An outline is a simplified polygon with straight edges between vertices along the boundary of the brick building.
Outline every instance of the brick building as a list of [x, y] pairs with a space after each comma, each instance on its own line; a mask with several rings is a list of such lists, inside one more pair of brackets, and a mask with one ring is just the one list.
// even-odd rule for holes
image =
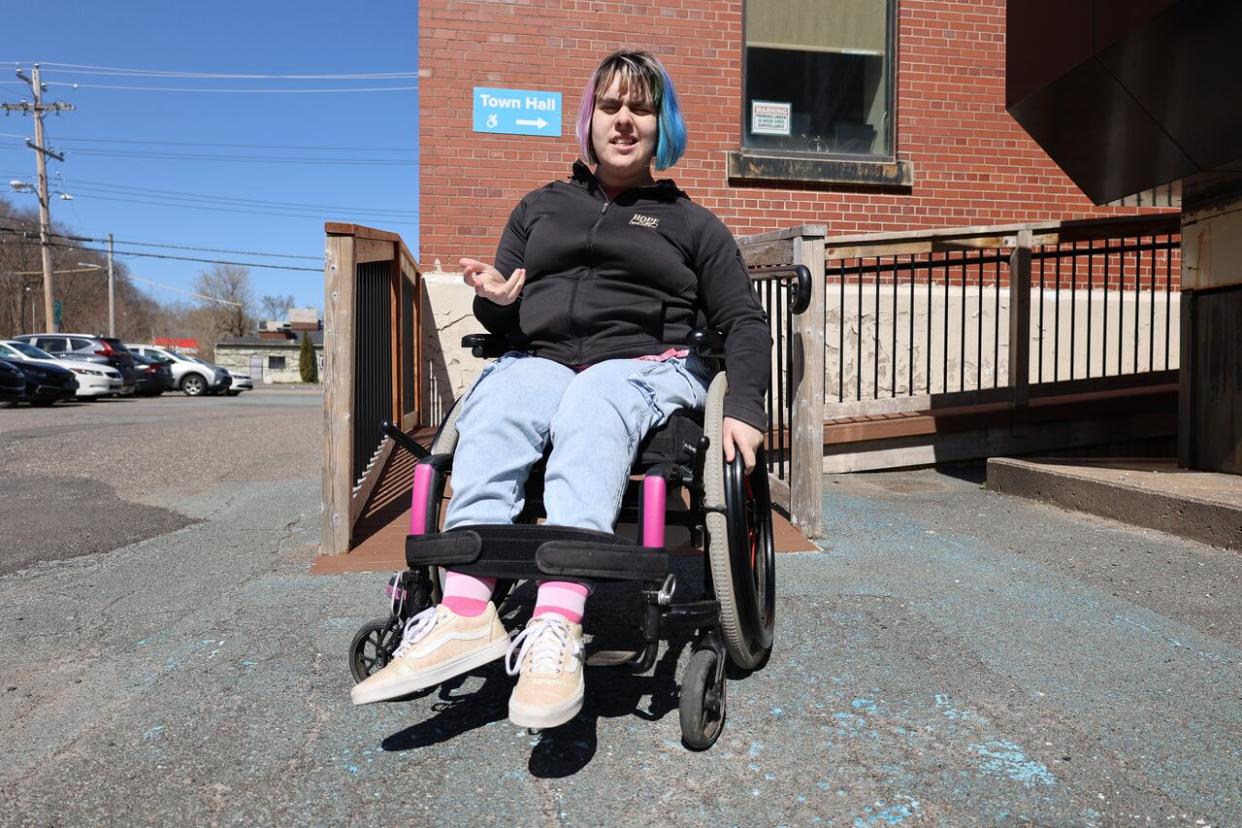
[[[602, 55], [619, 47], [647, 48], [659, 56], [677, 82], [690, 134], [688, 151], [679, 164], [665, 173], [741, 236], [809, 222], [826, 224], [830, 235], [1086, 217], [1135, 212], [1134, 208], [1094, 206], [1005, 110], [1005, 0], [838, 0], [829, 4], [805, 0], [682, 0], [679, 4], [569, 0], [507, 0], [500, 2], [425, 0], [420, 4], [421, 116], [421, 260], [453, 266], [462, 254], [490, 260], [510, 208], [530, 189], [566, 174], [577, 152], [573, 126], [582, 85]], [[472, 103], [476, 88], [502, 88], [561, 93], [560, 137], [473, 132]]]

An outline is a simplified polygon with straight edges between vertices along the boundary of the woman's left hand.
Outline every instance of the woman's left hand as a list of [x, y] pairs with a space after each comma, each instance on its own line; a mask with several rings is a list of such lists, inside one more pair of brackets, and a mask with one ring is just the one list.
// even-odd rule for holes
[[722, 427], [722, 437], [724, 454], [727, 461], [732, 462], [736, 452], [740, 452], [747, 475], [753, 470], [756, 464], [756, 452], [762, 445], [764, 441], [764, 436], [762, 432], [746, 423], [730, 417], [724, 417]]

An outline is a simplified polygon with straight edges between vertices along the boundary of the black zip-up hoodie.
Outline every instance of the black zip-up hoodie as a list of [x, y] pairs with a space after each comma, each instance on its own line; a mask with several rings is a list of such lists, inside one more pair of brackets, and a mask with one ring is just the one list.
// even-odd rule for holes
[[730, 388], [725, 400], [725, 414], [763, 430], [767, 423], [762, 401], [769, 380], [771, 340], [766, 317], [754, 293], [733, 235], [713, 213], [693, 201], [670, 180], [623, 192], [610, 203], [591, 171], [579, 160], [568, 181], [556, 181], [527, 194], [511, 213], [496, 254], [495, 268], [507, 278], [517, 268], [526, 268], [526, 282], [517, 301], [505, 307], [476, 296], [473, 313], [490, 332], [505, 335], [514, 348], [570, 366], [655, 354], [685, 346], [686, 335], [696, 327], [712, 327], [724, 332]]

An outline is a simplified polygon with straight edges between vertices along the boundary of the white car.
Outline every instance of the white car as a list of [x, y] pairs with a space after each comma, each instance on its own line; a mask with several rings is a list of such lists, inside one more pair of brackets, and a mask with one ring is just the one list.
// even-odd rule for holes
[[227, 371], [184, 354], [161, 347], [148, 344], [125, 345], [128, 350], [148, 357], [167, 361], [173, 376], [175, 386], [188, 396], [197, 396], [205, 394], [216, 394], [229, 388], [229, 375]]
[[75, 395], [80, 398], [96, 398], [100, 396], [116, 395], [122, 392], [124, 383], [120, 372], [105, 363], [100, 363], [56, 358], [51, 354], [25, 342], [14, 340], [0, 341], [0, 358], [12, 361], [20, 361], [49, 364], [69, 369], [74, 373], [79, 385]]
[[253, 384], [250, 376], [246, 374], [237, 373], [230, 370], [229, 373], [232, 378], [232, 383], [226, 392], [230, 396], [237, 396], [244, 390], [253, 390]]

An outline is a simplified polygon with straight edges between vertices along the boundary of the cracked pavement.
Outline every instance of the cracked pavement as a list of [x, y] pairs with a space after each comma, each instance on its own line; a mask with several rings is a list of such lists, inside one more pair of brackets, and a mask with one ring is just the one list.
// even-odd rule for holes
[[[345, 655], [352, 635], [365, 620], [384, 614], [383, 575], [309, 576], [319, 532], [319, 398], [257, 391], [234, 400], [119, 401], [114, 409], [0, 410], [0, 463], [7, 490], [37, 494], [65, 485], [60, 515], [100, 497], [98, 548], [83, 552], [79, 524], [65, 520], [45, 547], [4, 547], [0, 591], [0, 824], [376, 824], [979, 825], [1229, 825], [1242, 823], [1242, 596], [1238, 554], [989, 492], [969, 472], [925, 470], [828, 478], [824, 552], [779, 557], [778, 643], [767, 669], [728, 683], [728, 724], [712, 751], [691, 754], [680, 745], [676, 697], [683, 647], [667, 648], [649, 675], [592, 668], [584, 713], [569, 725], [535, 737], [506, 723], [509, 680], [498, 662], [403, 702], [352, 708]], [[588, 623], [599, 633], [623, 635], [624, 587], [602, 586], [590, 601]], [[510, 625], [528, 615], [533, 591], [523, 585], [502, 608]], [[678, 580], [692, 587], [702, 577], [695, 561], [683, 558]], [[7, 532], [25, 511], [0, 511]]]

